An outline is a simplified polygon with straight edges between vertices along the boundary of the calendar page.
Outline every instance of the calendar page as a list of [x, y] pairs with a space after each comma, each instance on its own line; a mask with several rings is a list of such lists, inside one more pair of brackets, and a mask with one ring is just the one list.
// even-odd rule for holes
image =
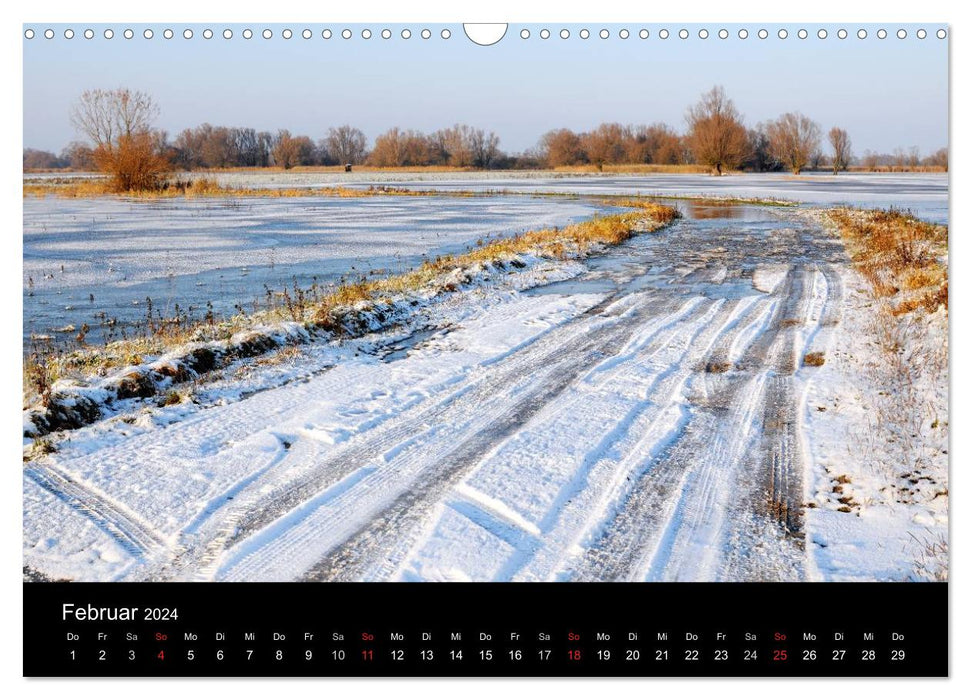
[[949, 26], [945, 23], [118, 23], [23, 24], [23, 552], [26, 675], [947, 676], [947, 584], [949, 573]]

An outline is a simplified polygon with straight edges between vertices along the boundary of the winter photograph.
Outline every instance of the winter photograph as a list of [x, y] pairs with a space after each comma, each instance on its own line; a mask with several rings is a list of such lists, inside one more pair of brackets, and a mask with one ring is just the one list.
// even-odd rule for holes
[[23, 28], [23, 581], [662, 582], [945, 581], [949, 580], [948, 29], [938, 25], [795, 25], [511, 24], [491, 33], [450, 25], [90, 24]]

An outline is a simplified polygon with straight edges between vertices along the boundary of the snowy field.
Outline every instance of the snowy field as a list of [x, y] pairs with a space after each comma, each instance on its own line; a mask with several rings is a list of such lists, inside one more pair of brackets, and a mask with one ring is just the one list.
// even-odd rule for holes
[[[750, 580], [908, 580], [928, 575], [921, 543], [947, 537], [947, 372], [921, 375], [916, 390], [926, 401], [904, 420], [922, 434], [919, 475], [894, 473], [898, 447], [889, 444], [877, 404], [893, 382], [874, 368], [868, 300], [838, 241], [804, 211], [783, 208], [685, 206], [687, 217], [655, 235], [642, 235], [600, 257], [580, 262], [538, 262], [515, 274], [499, 275], [432, 302], [403, 327], [341, 343], [319, 343], [263, 361], [241, 361], [195, 389], [193, 401], [167, 407], [135, 403], [122, 415], [72, 432], [55, 453], [24, 465], [24, 563], [46, 577], [82, 580], [366, 580], [394, 581], [579, 580], [745, 581]], [[946, 316], [935, 316], [923, 341], [941, 346], [946, 338]], [[824, 367], [806, 366], [803, 359], [811, 351], [826, 354]]]
[[145, 320], [149, 297], [156, 312], [167, 318], [174, 316], [176, 303], [197, 320], [203, 317], [210, 302], [216, 315], [233, 315], [236, 303], [251, 312], [254, 301], [262, 301], [267, 287], [277, 292], [296, 283], [301, 287], [338, 282], [342, 276], [401, 271], [420, 264], [422, 257], [462, 251], [487, 236], [505, 236], [539, 227], [561, 226], [605, 210], [590, 202], [521, 198], [428, 198], [381, 197], [358, 199], [308, 197], [284, 199], [224, 199], [156, 200], [24, 198], [24, 339], [34, 335], [72, 338], [84, 322], [92, 327], [88, 342], [99, 342], [98, 318], [101, 313], [124, 324]]

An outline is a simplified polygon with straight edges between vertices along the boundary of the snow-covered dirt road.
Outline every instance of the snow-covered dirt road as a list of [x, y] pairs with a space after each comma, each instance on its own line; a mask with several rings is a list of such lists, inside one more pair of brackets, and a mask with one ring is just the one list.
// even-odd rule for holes
[[657, 234], [643, 235], [586, 262], [548, 263], [457, 293], [427, 308], [410, 328], [335, 346], [308, 348], [301, 357], [248, 370], [199, 389], [199, 406], [153, 407], [80, 430], [55, 453], [25, 467], [25, 563], [49, 576], [88, 580], [802, 580], [840, 576], [817, 565], [804, 505], [815, 477], [805, 398], [818, 368], [803, 366], [806, 353], [831, 351], [840, 341], [849, 268], [840, 243], [804, 214], [781, 208], [695, 207], [688, 218]]

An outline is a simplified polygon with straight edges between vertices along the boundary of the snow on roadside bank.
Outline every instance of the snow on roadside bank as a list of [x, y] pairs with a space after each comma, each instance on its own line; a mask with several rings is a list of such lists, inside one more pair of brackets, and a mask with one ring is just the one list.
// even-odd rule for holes
[[[33, 448], [32, 440], [60, 430], [72, 430], [131, 409], [133, 400], [152, 398], [180, 383], [197, 380], [210, 372], [282, 347], [320, 340], [335, 340], [381, 331], [405, 322], [431, 302], [457, 290], [476, 286], [513, 271], [545, 265], [550, 259], [538, 249], [503, 255], [491, 261], [475, 261], [443, 271], [418, 289], [336, 307], [330, 311], [324, 324], [318, 320], [263, 323], [233, 334], [229, 339], [189, 343], [142, 364], [113, 371], [109, 376], [58, 380], [41, 400], [27, 407], [23, 414], [24, 448]], [[580, 258], [601, 253], [607, 245], [594, 243], [581, 250], [568, 241], [560, 244], [561, 256]], [[664, 225], [651, 221], [647, 231]], [[197, 333], [213, 334], [211, 329], [201, 329]]]
[[[800, 373], [808, 379], [803, 413], [808, 467], [806, 485], [806, 547], [817, 577], [824, 580], [930, 580], [947, 577], [948, 497], [948, 424], [947, 313], [943, 310], [915, 319], [889, 317], [869, 293], [867, 283], [851, 268], [842, 268], [845, 291], [840, 328], [831, 336], [822, 367], [804, 367]], [[887, 324], [901, 324], [906, 342], [894, 350], [895, 360], [882, 345], [888, 331]]]

